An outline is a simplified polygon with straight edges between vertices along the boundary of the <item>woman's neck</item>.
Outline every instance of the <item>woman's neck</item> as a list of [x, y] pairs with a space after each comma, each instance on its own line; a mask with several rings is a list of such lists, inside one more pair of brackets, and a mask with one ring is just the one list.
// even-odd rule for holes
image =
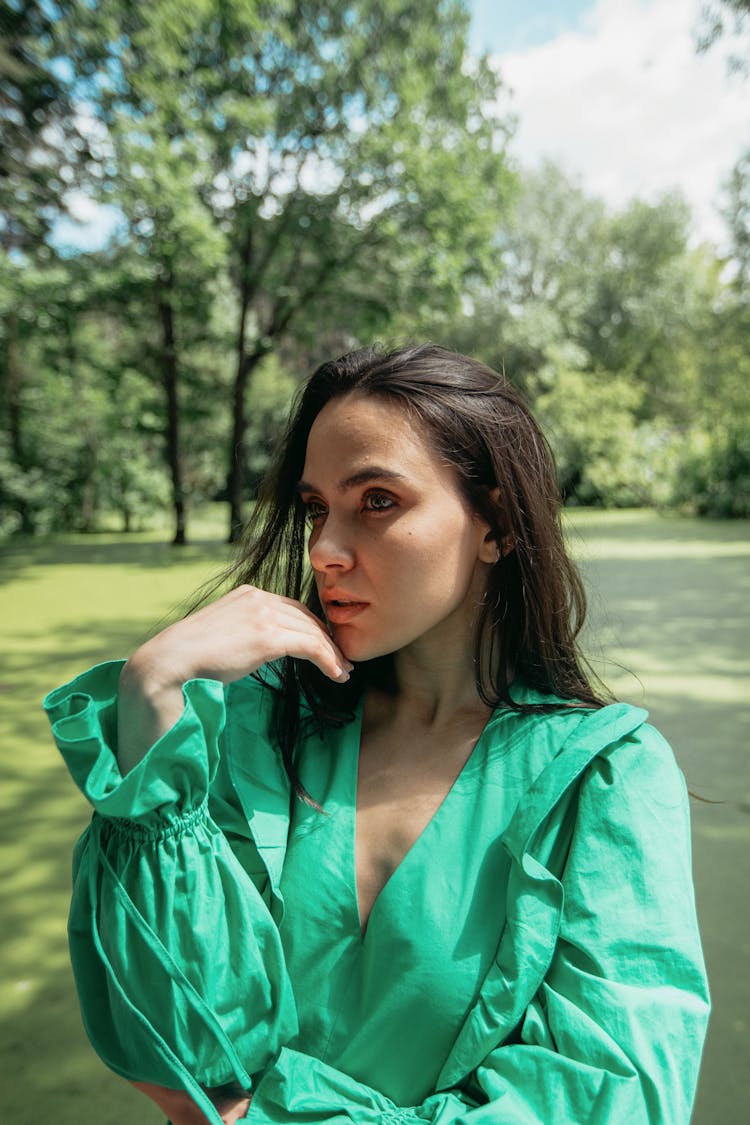
[[476, 669], [473, 646], [465, 645], [434, 644], [423, 638], [394, 654], [394, 672], [397, 694], [394, 704], [397, 711], [404, 716], [410, 715], [420, 725], [438, 727], [446, 725], [456, 716], [467, 711], [486, 709], [479, 696], [476, 684]]

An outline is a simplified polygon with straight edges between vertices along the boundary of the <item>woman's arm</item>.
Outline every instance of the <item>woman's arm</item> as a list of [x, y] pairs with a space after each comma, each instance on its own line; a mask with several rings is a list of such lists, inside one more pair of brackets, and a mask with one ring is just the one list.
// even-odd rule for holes
[[[128, 1080], [188, 1091], [214, 1125], [220, 1120], [204, 1090], [235, 1079], [249, 1090], [252, 1074], [264, 1068], [296, 1030], [296, 1015], [277, 928], [253, 872], [244, 869], [208, 810], [207, 798], [220, 761], [225, 719], [225, 688], [213, 680], [193, 680], [183, 686], [183, 713], [124, 777], [116, 764], [117, 692], [121, 663], [100, 666], [49, 695], [45, 702], [58, 745], [77, 782], [96, 811], [76, 849], [69, 931], [71, 955], [86, 1031], [94, 1048], [109, 1068]], [[278, 804], [288, 819], [288, 782], [269, 739], [274, 692], [249, 676], [240, 686], [243, 736], [259, 760], [278, 769], [267, 781], [279, 785]]]
[[318, 618], [299, 602], [248, 586], [242, 586], [169, 627], [140, 647], [122, 669], [119, 688], [117, 760], [123, 775], [141, 760], [149, 747], [176, 723], [183, 709], [182, 686], [191, 679], [204, 678], [228, 684], [285, 655], [308, 660], [333, 680], [345, 682], [352, 667], [332, 640]]
[[[135, 1082], [132, 1084], [157, 1105], [166, 1115], [172, 1125], [210, 1125], [208, 1119], [186, 1092], [173, 1090], [150, 1083]], [[246, 1116], [252, 1099], [244, 1093], [234, 1092], [229, 1086], [206, 1091], [217, 1109], [224, 1125], [232, 1125]]]
[[[223, 687], [285, 654], [310, 660], [333, 679], [347, 679], [350, 667], [317, 618], [298, 602], [243, 586], [153, 637], [124, 665], [102, 666], [45, 699], [57, 743], [77, 783], [97, 813], [77, 849], [70, 931], [71, 951], [87, 1034], [104, 1061], [121, 1076], [146, 1083], [152, 1092], [174, 1104], [174, 1085], [193, 1091], [209, 1114], [211, 1109], [197, 1084], [214, 1085], [234, 1077], [249, 1086], [249, 1074], [264, 1066], [297, 1023], [276, 927], [250, 875], [242, 868], [207, 809], [208, 794], [219, 764], [221, 736], [226, 718]], [[268, 711], [269, 694], [258, 684], [250, 710]], [[183, 1103], [183, 1114], [194, 1112], [189, 1100]]]

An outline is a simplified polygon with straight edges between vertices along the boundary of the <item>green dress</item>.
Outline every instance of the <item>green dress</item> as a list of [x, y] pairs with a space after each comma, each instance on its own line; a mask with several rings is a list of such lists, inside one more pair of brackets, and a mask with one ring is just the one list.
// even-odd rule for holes
[[[254, 1093], [247, 1120], [262, 1125], [418, 1125], [685, 1124], [689, 1119], [709, 1008], [690, 872], [689, 818], [684, 782], [669, 748], [640, 710], [621, 703], [598, 710], [569, 709], [541, 716], [496, 710], [445, 800], [379, 894], [362, 934], [356, 894], [354, 851], [356, 787], [361, 716], [322, 739], [305, 727], [298, 753], [299, 774], [324, 813], [294, 799], [275, 744], [271, 687], [250, 676], [227, 687], [206, 679], [184, 685], [184, 714], [124, 779], [115, 764], [117, 685], [121, 662], [93, 668], [44, 700], [59, 748], [96, 813], [76, 849], [70, 928], [71, 954], [87, 1033], [102, 1059], [122, 1076], [188, 1090], [213, 1123], [220, 1119], [200, 1088], [237, 1080]], [[543, 699], [520, 688], [517, 699]]]

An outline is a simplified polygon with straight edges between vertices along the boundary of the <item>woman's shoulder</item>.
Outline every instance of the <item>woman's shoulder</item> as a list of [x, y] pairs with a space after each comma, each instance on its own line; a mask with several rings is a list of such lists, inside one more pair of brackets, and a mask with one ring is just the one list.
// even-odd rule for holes
[[648, 713], [644, 708], [620, 701], [599, 705], [574, 699], [567, 699], [516, 680], [510, 687], [510, 696], [519, 709], [502, 704], [497, 707], [490, 723], [497, 728], [497, 737], [507, 739], [509, 735], [537, 744], [546, 743], [549, 757], [554, 757], [561, 749], [575, 746], [596, 744], [602, 748], [622, 737], [641, 728], [647, 722]]
[[615, 700], [599, 705], [567, 698], [515, 681], [509, 690], [514, 703], [521, 705], [523, 709], [514, 713], [510, 708], [500, 709], [496, 714], [515, 714], [529, 737], [536, 737], [543, 730], [547, 730], [554, 736], [564, 736], [566, 745], [580, 745], [583, 741], [588, 746], [598, 745], [602, 750], [626, 738], [636, 739], [663, 752], [670, 749], [662, 735], [648, 723], [649, 713], [646, 708], [624, 701]]
[[658, 800], [676, 804], [684, 801], [685, 783], [671, 747], [661, 732], [648, 722], [649, 714], [645, 708], [623, 701], [612, 702], [602, 706], [580, 705], [525, 686], [514, 685], [511, 695], [517, 703], [546, 705], [544, 709], [513, 712], [508, 708], [495, 712], [495, 740], [498, 746], [514, 744], [518, 755], [528, 768], [530, 784], [526, 798], [539, 812], [550, 811], [577, 780], [583, 781], [588, 790], [598, 790], [617, 800], [631, 800], [634, 794], [659, 794]]
[[686, 783], [670, 746], [662, 734], [649, 723], [646, 709], [619, 701], [599, 708], [568, 708], [536, 716], [524, 715], [522, 725], [525, 735], [516, 761], [523, 761], [529, 780], [504, 838], [508, 851], [520, 861], [528, 851], [543, 857], [554, 847], [558, 832], [573, 815], [579, 834], [617, 834], [612, 825], [620, 825], [625, 839], [646, 817], [661, 822], [664, 816], [686, 818]]

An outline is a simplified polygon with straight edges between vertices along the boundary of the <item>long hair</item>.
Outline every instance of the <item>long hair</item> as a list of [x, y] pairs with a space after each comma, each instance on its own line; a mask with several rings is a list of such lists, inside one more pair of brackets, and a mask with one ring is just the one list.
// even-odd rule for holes
[[[275, 460], [261, 488], [258, 504], [241, 540], [239, 556], [230, 573], [235, 585], [248, 583], [304, 602], [323, 620], [323, 614], [306, 560], [306, 513], [295, 488], [303, 473], [308, 435], [319, 413], [331, 399], [351, 394], [371, 396], [398, 404], [427, 436], [443, 459], [453, 467], [461, 490], [477, 512], [489, 525], [496, 542], [510, 547], [491, 568], [476, 630], [476, 685], [480, 698], [491, 707], [547, 711], [571, 704], [599, 707], [606, 701], [594, 687], [576, 640], [584, 621], [586, 605], [583, 584], [566, 550], [560, 522], [561, 501], [550, 447], [527, 406], [505, 377], [477, 361], [429, 343], [388, 352], [371, 346], [321, 365], [302, 389], [288, 423]], [[303, 708], [319, 728], [346, 722], [368, 683], [386, 687], [393, 681], [391, 656], [356, 665], [348, 684], [334, 684], [309, 662], [288, 657], [279, 662], [278, 735], [285, 766], [300, 795], [306, 797], [296, 778], [294, 755]], [[555, 699], [546, 704], [518, 703], [510, 693], [514, 679]]]

